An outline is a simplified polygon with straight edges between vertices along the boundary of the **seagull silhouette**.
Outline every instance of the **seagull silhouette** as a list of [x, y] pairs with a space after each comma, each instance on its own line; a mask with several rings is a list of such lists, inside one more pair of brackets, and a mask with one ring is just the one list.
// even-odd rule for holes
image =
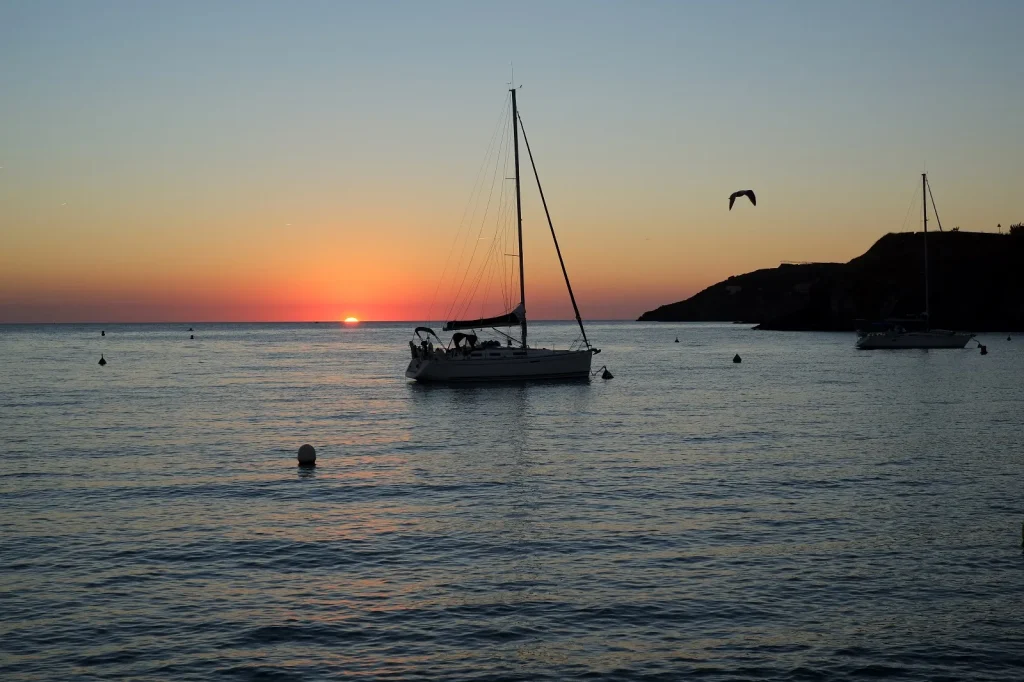
[[731, 210], [734, 204], [735, 200], [739, 197], [744, 196], [748, 196], [752, 204], [756, 207], [756, 198], [753, 190], [742, 190], [733, 193], [729, 198], [729, 210]]

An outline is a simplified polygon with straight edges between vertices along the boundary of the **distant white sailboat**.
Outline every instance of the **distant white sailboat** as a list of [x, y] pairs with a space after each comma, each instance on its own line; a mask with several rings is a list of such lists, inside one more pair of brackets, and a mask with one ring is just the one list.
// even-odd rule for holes
[[908, 330], [901, 324], [892, 324], [888, 328], [877, 331], [859, 331], [856, 343], [857, 349], [962, 349], [975, 336], [970, 333], [930, 328], [929, 259], [927, 245], [927, 227], [928, 221], [927, 202], [930, 191], [926, 173], [922, 173], [923, 232], [925, 265], [924, 279], [925, 289], [924, 329]]
[[856, 343], [857, 349], [962, 349], [975, 336], [969, 333], [946, 330], [938, 330], [928, 329], [917, 331], [911, 331], [895, 324], [890, 330], [863, 333], [859, 336]]
[[[414, 331], [417, 341], [410, 341], [411, 357], [405, 376], [420, 382], [492, 381], [554, 379], [589, 379], [593, 354], [601, 352], [589, 343], [559, 247], [530, 148], [517, 108], [516, 89], [514, 85], [510, 90], [515, 176], [517, 235], [518, 239], [518, 273], [520, 301], [511, 311], [499, 316], [469, 320], [453, 320], [446, 323], [441, 331], [456, 331], [447, 344], [429, 327], [417, 327]], [[523, 267], [522, 207], [520, 185], [518, 137], [521, 129], [539, 192], [581, 336], [581, 340], [567, 351], [530, 347], [527, 343], [527, 321]], [[475, 330], [515, 326], [521, 327], [517, 346], [513, 338], [505, 333], [506, 345], [496, 340], [480, 341], [475, 333], [464, 333], [456, 330]]]

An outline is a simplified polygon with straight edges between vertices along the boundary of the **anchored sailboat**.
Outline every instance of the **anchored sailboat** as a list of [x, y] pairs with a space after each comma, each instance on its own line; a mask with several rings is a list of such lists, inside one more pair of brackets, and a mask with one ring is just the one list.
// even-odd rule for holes
[[[878, 331], [860, 331], [855, 345], [859, 349], [962, 349], [975, 336], [971, 333], [934, 329], [930, 328], [929, 258], [927, 245], [928, 223], [927, 203], [931, 192], [926, 173], [922, 173], [923, 234], [925, 266], [924, 271], [925, 306], [923, 329], [909, 330], [902, 324], [891, 324], [888, 328]], [[934, 207], [934, 196], [932, 200]]]
[[[511, 311], [497, 316], [466, 320], [451, 320], [445, 324], [442, 331], [455, 331], [447, 345], [430, 327], [417, 327], [414, 331], [417, 341], [410, 341], [411, 359], [406, 371], [406, 377], [422, 382], [483, 381], [589, 378], [592, 356], [600, 351], [589, 342], [571, 286], [555, 233], [535, 164], [517, 106], [517, 91], [514, 86], [510, 89], [518, 251], [519, 303]], [[581, 336], [567, 351], [530, 347], [527, 342], [527, 322], [524, 268], [522, 209], [519, 164], [519, 133], [521, 129], [559, 262]], [[458, 330], [498, 329], [520, 326], [519, 343], [510, 335], [497, 331], [507, 341], [504, 347], [499, 340], [480, 341], [477, 333], [464, 333]]]

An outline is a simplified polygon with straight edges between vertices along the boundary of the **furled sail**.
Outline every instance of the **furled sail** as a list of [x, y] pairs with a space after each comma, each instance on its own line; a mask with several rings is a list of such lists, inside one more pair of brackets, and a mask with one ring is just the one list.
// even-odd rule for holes
[[522, 323], [525, 318], [525, 310], [523, 305], [519, 304], [514, 310], [503, 315], [493, 317], [470, 320], [456, 320], [447, 322], [443, 327], [443, 331], [451, 331], [463, 329], [475, 329], [495, 327], [505, 327], [518, 325]]

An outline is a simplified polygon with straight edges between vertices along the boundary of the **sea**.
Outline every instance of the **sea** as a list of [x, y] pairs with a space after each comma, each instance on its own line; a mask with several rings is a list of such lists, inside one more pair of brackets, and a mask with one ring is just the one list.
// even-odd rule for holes
[[[413, 324], [8, 325], [0, 327], [0, 680], [47, 680], [1013, 680], [1024, 680], [1024, 337], [985, 333], [965, 350], [857, 351], [853, 334], [766, 332], [740, 324], [595, 323], [587, 331], [613, 378], [567, 383], [447, 386], [418, 385], [404, 378]], [[565, 348], [577, 334], [571, 323], [539, 322], [530, 326], [532, 345]], [[315, 469], [298, 468], [295, 453], [306, 442], [317, 450]]]

